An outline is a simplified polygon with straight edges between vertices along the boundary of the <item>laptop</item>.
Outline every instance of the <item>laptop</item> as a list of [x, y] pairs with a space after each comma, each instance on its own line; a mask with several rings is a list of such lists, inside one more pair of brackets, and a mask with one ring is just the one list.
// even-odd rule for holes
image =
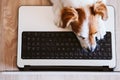
[[96, 41], [98, 42], [99, 48], [95, 48], [97, 49], [93, 52], [86, 52], [82, 49], [80, 44], [79, 41], [74, 33], [70, 28], [67, 28], [65, 29], [57, 27], [54, 23], [54, 17], [52, 9], [52, 6], [22, 6], [19, 8], [18, 33], [18, 39], [17, 58], [17, 65], [20, 70], [29, 70], [27, 71], [34, 70], [55, 70], [59, 71], [63, 70], [67, 71], [71, 70], [76, 71], [113, 71], [116, 66], [116, 62], [115, 39], [115, 12], [113, 7], [111, 6], [107, 6], [109, 15], [108, 14], [109, 18], [105, 23], [107, 30], [107, 32], [103, 40]]

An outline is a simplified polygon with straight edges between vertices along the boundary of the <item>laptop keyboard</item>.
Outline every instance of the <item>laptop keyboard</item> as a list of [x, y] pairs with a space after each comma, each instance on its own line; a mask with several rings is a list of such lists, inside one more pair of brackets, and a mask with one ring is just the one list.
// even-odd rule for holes
[[103, 40], [99, 40], [99, 42], [97, 39], [97, 43], [98, 45], [94, 52], [90, 52], [83, 49], [82, 48], [79, 42], [79, 41], [76, 36], [73, 32], [23, 32], [22, 35], [22, 52], [21, 50], [22, 54], [22, 59], [86, 59], [84, 60], [90, 59], [95, 60], [93, 59], [97, 60], [95, 59], [101, 60], [106, 59], [104, 60], [112, 59], [111, 37], [111, 33], [109, 32], [105, 33], [107, 34], [105, 35]]

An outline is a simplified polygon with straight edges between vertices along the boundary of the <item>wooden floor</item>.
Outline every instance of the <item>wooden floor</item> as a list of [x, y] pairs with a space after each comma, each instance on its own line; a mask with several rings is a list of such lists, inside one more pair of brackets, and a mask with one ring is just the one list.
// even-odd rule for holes
[[110, 73], [106, 72], [108, 73], [94, 72], [8, 72], [6, 73], [7, 72], [3, 73], [0, 75], [0, 80], [119, 80], [120, 78], [120, 74], [118, 72], [114, 73]]
[[18, 18], [17, 20], [18, 14], [18, 8], [23, 5], [37, 5], [41, 6], [46, 5], [50, 5], [49, 1], [47, 0], [0, 0], [0, 5], [1, 3], [0, 8], [1, 6], [0, 10], [1, 8], [0, 12], [1, 16], [0, 17], [0, 24], [1, 22], [0, 29], [0, 70], [17, 70], [16, 65], [16, 61], [17, 45], [17, 28], [18, 30], [17, 24]]
[[[17, 33], [18, 29], [17, 25], [18, 21], [18, 8], [23, 5], [37, 5], [41, 6], [46, 5], [51, 5], [49, 1], [50, 0], [0, 0], [0, 69], [1, 71], [8, 70], [18, 70], [16, 66], [16, 62], [17, 46]], [[120, 0], [108, 0], [108, 4], [114, 6], [116, 11], [116, 37], [117, 49], [116, 47], [117, 55], [117, 66], [115, 70], [118, 71], [120, 71], [120, 49], [119, 51], [120, 46], [119, 41], [120, 43], [120, 25], [119, 27], [120, 23]]]

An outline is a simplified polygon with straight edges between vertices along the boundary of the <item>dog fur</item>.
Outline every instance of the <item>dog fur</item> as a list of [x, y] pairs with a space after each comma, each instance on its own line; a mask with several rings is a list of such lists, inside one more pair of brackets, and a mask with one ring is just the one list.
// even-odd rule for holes
[[69, 27], [73, 28], [72, 29], [75, 33], [80, 41], [82, 47], [86, 49], [88, 49], [92, 51], [94, 51], [97, 45], [96, 40], [96, 36], [99, 40], [102, 39], [103, 39], [105, 34], [106, 34], [106, 28], [105, 30], [104, 20], [107, 20], [108, 16], [108, 14], [106, 4], [106, 0], [51, 0], [51, 1], [53, 4], [53, 9], [55, 16], [55, 24], [60, 27], [64, 28]]

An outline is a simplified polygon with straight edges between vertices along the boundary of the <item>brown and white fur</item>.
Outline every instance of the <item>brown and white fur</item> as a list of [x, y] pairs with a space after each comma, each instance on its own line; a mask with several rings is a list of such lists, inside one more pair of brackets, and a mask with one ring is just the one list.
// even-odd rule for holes
[[69, 27], [73, 28], [72, 29], [78, 37], [78, 38], [80, 41], [82, 47], [86, 49], [88, 49], [92, 51], [94, 51], [97, 45], [96, 40], [96, 36], [99, 39], [103, 39], [105, 34], [106, 34], [106, 28], [105, 30], [104, 19], [105, 21], [108, 17], [107, 9], [106, 4], [106, 0], [51, 0], [51, 1], [53, 4], [53, 8], [55, 15], [55, 24], [60, 27], [64, 28]]

